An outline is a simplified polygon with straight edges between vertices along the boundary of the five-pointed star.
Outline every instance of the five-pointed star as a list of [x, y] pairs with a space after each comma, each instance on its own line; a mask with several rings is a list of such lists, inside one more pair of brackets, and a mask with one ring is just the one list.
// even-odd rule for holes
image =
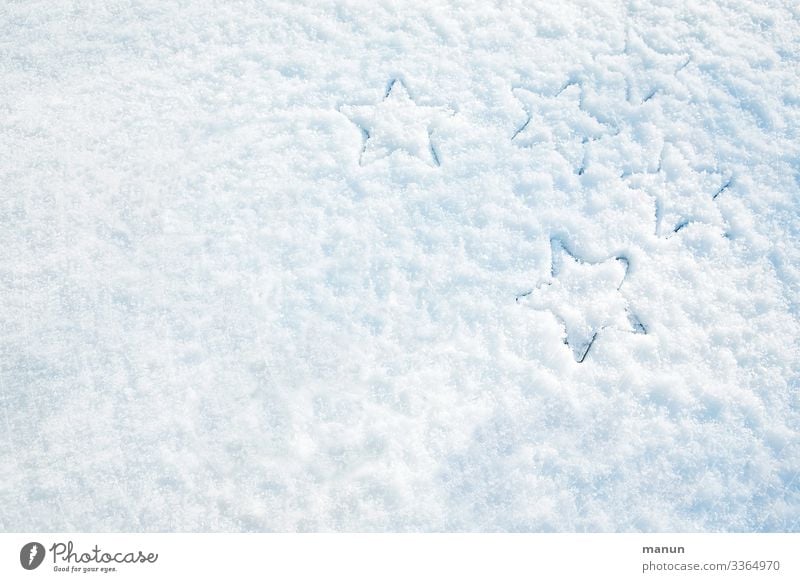
[[585, 147], [587, 142], [598, 138], [606, 132], [604, 125], [581, 108], [581, 86], [571, 82], [554, 96], [549, 97], [521, 88], [516, 88], [512, 91], [522, 103], [528, 115], [527, 121], [512, 135], [512, 141], [523, 148], [549, 144], [564, 158], [577, 173], [581, 174], [583, 170]]
[[624, 51], [619, 54], [602, 56], [597, 59], [610, 70], [623, 76], [626, 84], [626, 97], [630, 104], [637, 105], [647, 102], [658, 93], [667, 89], [677, 83], [675, 75], [689, 63], [688, 55], [662, 53], [653, 49], [635, 32], [629, 30], [627, 34]]
[[719, 218], [713, 200], [731, 184], [731, 178], [725, 180], [720, 173], [705, 171], [697, 172], [677, 147], [665, 143], [658, 169], [650, 173], [634, 173], [627, 177], [629, 184], [633, 187], [644, 191], [655, 199], [656, 232], [657, 236], [668, 236], [684, 227], [691, 222], [702, 221], [713, 223]]
[[412, 100], [406, 87], [401, 80], [393, 80], [389, 85], [383, 101], [375, 105], [359, 106], [344, 106], [339, 110], [361, 129], [365, 139], [359, 162], [363, 165], [389, 155], [396, 150], [400, 150], [436, 166], [440, 165], [439, 157], [431, 141], [432, 125], [442, 117], [450, 113], [445, 107], [419, 106]]
[[531, 291], [517, 297], [517, 302], [525, 301], [536, 309], [551, 311], [565, 328], [565, 343], [570, 347], [577, 362], [583, 362], [600, 331], [609, 327], [635, 333], [646, 333], [645, 326], [627, 309], [627, 302], [619, 290], [627, 274], [628, 260], [623, 257], [614, 257], [599, 263], [587, 263], [572, 255], [557, 238], [551, 241], [552, 255], [551, 280]]

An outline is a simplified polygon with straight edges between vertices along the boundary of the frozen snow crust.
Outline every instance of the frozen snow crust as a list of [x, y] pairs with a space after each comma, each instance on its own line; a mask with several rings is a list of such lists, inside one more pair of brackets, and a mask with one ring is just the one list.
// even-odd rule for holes
[[799, 531], [800, 243], [800, 8], [780, 1], [439, 3], [349, 2], [52, 2], [4, 1], [0, 14], [0, 531]]

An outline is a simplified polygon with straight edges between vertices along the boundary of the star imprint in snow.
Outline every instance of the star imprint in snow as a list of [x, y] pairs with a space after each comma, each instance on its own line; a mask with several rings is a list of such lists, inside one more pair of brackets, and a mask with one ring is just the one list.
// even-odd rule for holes
[[518, 303], [524, 302], [539, 310], [550, 310], [565, 328], [565, 343], [570, 347], [577, 362], [582, 363], [602, 329], [610, 328], [636, 333], [646, 333], [646, 328], [635, 315], [628, 310], [627, 302], [619, 290], [627, 274], [628, 260], [624, 257], [614, 257], [598, 263], [584, 262], [569, 252], [559, 239], [551, 239], [552, 264], [550, 281], [544, 283], [535, 289], [516, 297]]
[[453, 113], [446, 108], [419, 105], [414, 102], [403, 82], [395, 78], [389, 84], [383, 100], [376, 105], [354, 106], [342, 106], [339, 110], [361, 129], [364, 139], [364, 143], [359, 160], [360, 165], [364, 165], [390, 155], [395, 151], [399, 150], [435, 166], [440, 166], [440, 158], [431, 140], [432, 128], [439, 119]]
[[688, 55], [664, 53], [654, 50], [637, 34], [629, 29], [626, 36], [625, 46], [623, 52], [618, 54], [601, 56], [598, 61], [604, 64], [610, 70], [622, 75], [625, 80], [627, 101], [633, 105], [638, 105], [647, 102], [657, 94], [676, 86], [677, 81], [676, 75], [691, 62]]
[[608, 132], [606, 127], [581, 107], [582, 89], [577, 83], [568, 83], [555, 96], [549, 97], [521, 88], [513, 88], [513, 93], [523, 105], [528, 115], [527, 121], [513, 133], [512, 141], [521, 147], [551, 146], [567, 161], [576, 173], [583, 174], [586, 142], [597, 139]]
[[719, 221], [719, 214], [714, 205], [714, 200], [732, 184], [732, 177], [725, 179], [722, 174], [711, 171], [696, 171], [678, 148], [668, 143], [663, 146], [658, 167], [655, 172], [635, 173], [626, 177], [630, 186], [641, 190], [652, 196], [655, 201], [656, 235], [667, 237], [680, 230], [692, 222], [704, 222], [713, 223]]

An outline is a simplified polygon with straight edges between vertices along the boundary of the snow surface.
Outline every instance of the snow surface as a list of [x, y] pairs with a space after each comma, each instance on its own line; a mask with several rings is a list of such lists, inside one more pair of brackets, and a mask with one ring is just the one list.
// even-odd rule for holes
[[318, 2], [6, 1], [0, 11], [0, 531], [43, 531], [800, 531], [800, 7], [793, 1], [640, 2]]

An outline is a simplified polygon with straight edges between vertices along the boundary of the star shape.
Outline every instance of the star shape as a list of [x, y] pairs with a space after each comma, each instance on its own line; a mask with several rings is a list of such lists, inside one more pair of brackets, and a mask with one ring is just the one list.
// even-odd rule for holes
[[353, 106], [342, 106], [339, 110], [361, 129], [364, 141], [359, 163], [364, 165], [389, 156], [395, 151], [399, 150], [435, 166], [440, 166], [440, 159], [431, 140], [432, 128], [436, 122], [446, 115], [453, 114], [447, 108], [418, 105], [412, 99], [406, 86], [400, 79], [394, 79], [389, 84], [383, 100], [375, 105]]
[[514, 88], [513, 92], [527, 113], [527, 120], [513, 133], [512, 141], [520, 147], [530, 147], [549, 146], [555, 149], [570, 165], [578, 174], [582, 174], [586, 144], [607, 132], [607, 127], [583, 109], [581, 105], [582, 89], [577, 83], [569, 83], [553, 96], [547, 96], [522, 88]]
[[662, 149], [659, 165], [655, 172], [634, 173], [626, 177], [630, 186], [642, 190], [655, 199], [656, 232], [658, 236], [670, 236], [692, 222], [706, 221], [712, 224], [718, 220], [719, 215], [713, 201], [732, 184], [732, 178], [724, 178], [722, 174], [712, 171], [696, 171], [678, 148], [668, 142]]
[[610, 70], [623, 76], [626, 84], [626, 98], [630, 104], [637, 105], [645, 103], [659, 93], [669, 89], [677, 82], [675, 77], [690, 61], [690, 57], [680, 54], [662, 53], [651, 48], [637, 33], [629, 29], [626, 36], [625, 46], [623, 52], [619, 54], [602, 56], [597, 59]]
[[633, 333], [646, 333], [646, 328], [635, 315], [628, 310], [627, 301], [621, 293], [620, 288], [627, 274], [628, 260], [624, 257], [614, 257], [598, 263], [585, 262], [570, 253], [559, 239], [551, 239], [552, 263], [550, 279], [536, 288], [517, 297], [515, 301], [527, 303], [537, 310], [549, 310], [565, 327], [565, 343], [570, 347], [577, 362], [582, 364], [600, 332], [608, 327]]

